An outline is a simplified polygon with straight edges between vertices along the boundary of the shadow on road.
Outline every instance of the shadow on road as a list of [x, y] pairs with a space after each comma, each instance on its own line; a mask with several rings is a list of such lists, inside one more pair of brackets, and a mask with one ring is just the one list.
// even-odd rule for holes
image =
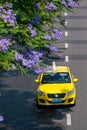
[[16, 75], [15, 74], [11, 75], [8, 73], [2, 76], [2, 80], [0, 82], [0, 115], [3, 116], [4, 120], [0, 122], [0, 130], [55, 130], [66, 130], [66, 126], [64, 122], [63, 124], [63, 121], [66, 120], [66, 113], [71, 112], [73, 112], [72, 111], [71, 107], [61, 107], [63, 106], [57, 107], [50, 107], [39, 109], [37, 107], [35, 97], [35, 93], [36, 87], [34, 87], [35, 84], [31, 82], [33, 82], [35, 77], [33, 76], [27, 78], [25, 77], [19, 77]]
[[0, 122], [0, 130], [33, 130], [54, 130], [55, 127], [55, 130], [65, 130], [65, 127], [63, 123], [61, 122], [63, 118], [65, 118], [67, 112], [71, 111], [71, 109], [70, 107], [62, 108], [48, 108], [44, 109], [44, 108], [40, 110], [36, 107], [35, 94], [32, 92], [13, 90], [7, 90], [1, 89], [0, 104], [0, 114], [4, 117], [4, 121], [2, 122]]

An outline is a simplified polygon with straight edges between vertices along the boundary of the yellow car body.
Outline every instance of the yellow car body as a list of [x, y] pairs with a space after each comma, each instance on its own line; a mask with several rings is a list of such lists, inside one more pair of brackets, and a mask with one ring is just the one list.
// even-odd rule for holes
[[74, 83], [79, 80], [73, 76], [71, 72], [69, 67], [65, 66], [57, 66], [56, 69], [53, 69], [44, 73], [41, 73], [35, 81], [37, 84], [38, 82], [38, 87], [36, 91], [36, 93], [37, 105], [39, 106], [46, 105], [44, 106], [55, 105], [66, 105], [75, 104], [76, 100], [76, 90], [75, 85]]

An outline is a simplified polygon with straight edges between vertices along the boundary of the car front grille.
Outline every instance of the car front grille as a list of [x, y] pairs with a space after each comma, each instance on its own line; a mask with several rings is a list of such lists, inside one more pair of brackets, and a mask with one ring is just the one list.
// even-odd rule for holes
[[64, 93], [60, 93], [62, 94], [58, 93], [56, 94], [48, 94], [48, 97], [51, 98], [64, 98], [66, 94]]

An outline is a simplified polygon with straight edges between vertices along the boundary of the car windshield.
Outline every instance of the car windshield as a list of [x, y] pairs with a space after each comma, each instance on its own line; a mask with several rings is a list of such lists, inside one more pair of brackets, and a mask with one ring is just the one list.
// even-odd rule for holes
[[42, 79], [41, 83], [70, 83], [71, 82], [70, 77], [68, 72], [59, 72], [55, 73], [51, 72], [46, 72], [48, 73], [44, 73]]

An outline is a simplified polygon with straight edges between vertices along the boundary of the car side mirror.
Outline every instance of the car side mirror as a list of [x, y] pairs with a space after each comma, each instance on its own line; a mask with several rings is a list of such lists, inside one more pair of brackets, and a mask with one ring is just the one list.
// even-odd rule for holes
[[39, 83], [39, 80], [37, 79], [34, 80], [36, 81], [34, 82]]
[[74, 78], [73, 81], [74, 83], [78, 81], [78, 78]]

